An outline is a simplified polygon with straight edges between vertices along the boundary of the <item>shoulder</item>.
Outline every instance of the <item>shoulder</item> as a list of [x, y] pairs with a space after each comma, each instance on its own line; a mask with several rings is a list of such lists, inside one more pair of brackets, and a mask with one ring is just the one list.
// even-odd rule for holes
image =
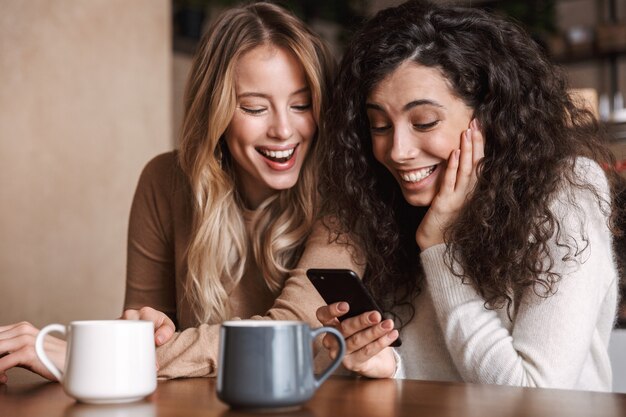
[[574, 172], [578, 180], [585, 184], [589, 185], [595, 188], [600, 192], [606, 193], [609, 189], [608, 181], [603, 168], [594, 160], [584, 157], [577, 157], [574, 163]]
[[160, 211], [177, 209], [181, 204], [186, 207], [189, 196], [189, 188], [187, 179], [179, 164], [177, 151], [172, 151], [155, 156], [149, 161], [143, 169], [138, 182], [135, 193], [135, 204], [139, 206], [155, 206], [160, 207]]
[[592, 234], [596, 240], [601, 236], [606, 237], [610, 236], [609, 227], [609, 219], [611, 212], [611, 193], [608, 180], [601, 166], [591, 159], [579, 157], [573, 162], [571, 179], [567, 179], [565, 174], [562, 182], [562, 186], [552, 199], [550, 208], [560, 226], [562, 235], [571, 237], [586, 243]]
[[143, 169], [136, 188], [131, 208], [130, 225], [130, 233], [135, 237], [144, 236], [151, 231], [159, 236], [164, 241], [168, 240], [175, 234], [175, 230], [187, 231], [191, 222], [191, 200], [188, 183], [178, 161], [178, 154], [176, 150], [158, 155], [150, 160]]
[[178, 156], [178, 152], [176, 150], [160, 154], [151, 159], [144, 167], [139, 179], [138, 190], [147, 189], [160, 190], [164, 192], [171, 193], [182, 188], [183, 184], [186, 184], [185, 176], [179, 163]]
[[552, 206], [557, 212], [570, 211], [574, 208], [580, 210], [586, 211], [590, 209], [594, 212], [600, 211], [605, 212], [610, 212], [610, 205], [611, 195], [610, 188], [607, 177], [603, 169], [596, 161], [583, 157], [578, 157], [572, 164], [572, 175], [569, 176], [569, 180], [564, 177], [560, 188], [552, 200]]
[[140, 177], [148, 181], [154, 180], [165, 179], [174, 175], [179, 171], [183, 173], [178, 162], [178, 152], [176, 150], [160, 154], [152, 158], [145, 166]]

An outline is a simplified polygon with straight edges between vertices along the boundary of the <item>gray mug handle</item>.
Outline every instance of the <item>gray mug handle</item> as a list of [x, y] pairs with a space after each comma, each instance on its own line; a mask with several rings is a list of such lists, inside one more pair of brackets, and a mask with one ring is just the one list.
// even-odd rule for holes
[[323, 333], [329, 333], [333, 334], [339, 343], [340, 347], [338, 355], [322, 374], [319, 378], [315, 378], [315, 388], [317, 389], [332, 373], [340, 364], [345, 354], [346, 347], [344, 339], [341, 333], [336, 329], [332, 327], [321, 327], [310, 331], [312, 340], [320, 334]]

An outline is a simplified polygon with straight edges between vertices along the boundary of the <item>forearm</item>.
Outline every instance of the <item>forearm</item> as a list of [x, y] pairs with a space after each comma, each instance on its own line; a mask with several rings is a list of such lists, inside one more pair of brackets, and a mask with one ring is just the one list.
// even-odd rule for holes
[[[315, 314], [317, 309], [326, 304], [305, 275], [305, 270], [311, 268], [348, 268], [362, 274], [362, 266], [355, 262], [351, 248], [344, 244], [330, 243], [330, 234], [322, 224], [318, 223], [308, 240], [297, 267], [285, 282], [281, 292], [270, 309], [252, 317], [239, 317], [236, 310], [232, 319], [243, 318], [261, 320], [295, 320], [304, 321], [314, 328], [322, 326]], [[158, 348], [157, 353], [160, 369], [158, 375], [169, 378], [187, 376], [215, 376], [219, 342], [219, 324], [205, 324], [177, 333], [172, 341]], [[317, 340], [314, 347], [315, 352], [321, 350], [321, 342]], [[320, 356], [326, 356], [327, 352], [321, 351]], [[321, 363], [326, 361], [320, 358]]]

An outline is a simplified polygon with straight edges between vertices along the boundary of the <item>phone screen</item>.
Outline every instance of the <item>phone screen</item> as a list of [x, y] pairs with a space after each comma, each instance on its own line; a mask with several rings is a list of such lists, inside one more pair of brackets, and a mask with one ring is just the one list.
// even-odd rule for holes
[[[356, 273], [347, 269], [308, 269], [306, 275], [327, 304], [345, 301], [350, 305], [350, 311], [338, 319], [341, 321], [356, 316], [369, 311], [377, 311], [383, 316], [382, 310], [378, 305]], [[401, 342], [399, 338], [390, 346], [400, 346]]]

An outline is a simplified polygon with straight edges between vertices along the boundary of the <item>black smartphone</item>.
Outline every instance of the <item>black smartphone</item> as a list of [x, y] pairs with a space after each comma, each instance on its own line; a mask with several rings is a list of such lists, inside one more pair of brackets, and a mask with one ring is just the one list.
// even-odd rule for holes
[[[308, 269], [306, 272], [308, 278], [327, 304], [330, 304], [343, 301], [347, 302], [350, 306], [348, 313], [338, 318], [341, 321], [361, 314], [370, 311], [377, 310], [383, 317], [383, 312], [365, 286], [362, 281], [354, 271], [346, 269]], [[390, 345], [396, 347], [401, 345], [401, 341], [399, 337]]]

